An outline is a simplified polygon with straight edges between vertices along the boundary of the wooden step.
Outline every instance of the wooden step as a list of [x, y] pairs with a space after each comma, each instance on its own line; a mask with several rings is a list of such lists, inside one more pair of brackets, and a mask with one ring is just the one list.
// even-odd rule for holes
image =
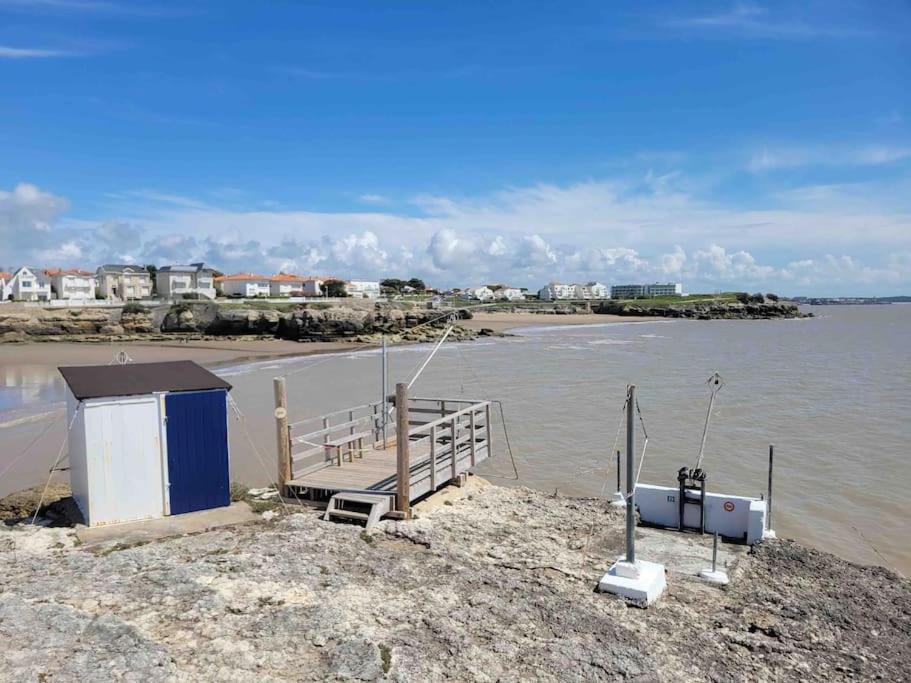
[[325, 513], [334, 517], [340, 517], [361, 520], [366, 520], [369, 518], [369, 514], [350, 510], [338, 509], [328, 510]]
[[[335, 494], [330, 498], [323, 519], [329, 521], [333, 516], [358, 520], [364, 520], [366, 528], [369, 528], [379, 521], [381, 517], [391, 511], [394, 500], [393, 496], [365, 491], [343, 491]], [[369, 506], [369, 513], [344, 509], [341, 505], [346, 502]]]

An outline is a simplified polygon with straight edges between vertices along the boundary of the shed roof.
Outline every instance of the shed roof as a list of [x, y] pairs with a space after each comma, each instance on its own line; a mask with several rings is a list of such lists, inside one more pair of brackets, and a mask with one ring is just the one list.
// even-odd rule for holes
[[149, 363], [130, 363], [123, 365], [81, 366], [58, 367], [75, 398], [82, 400], [94, 398], [147, 394], [166, 391], [175, 392], [215, 389], [232, 389], [231, 385], [191, 360]]

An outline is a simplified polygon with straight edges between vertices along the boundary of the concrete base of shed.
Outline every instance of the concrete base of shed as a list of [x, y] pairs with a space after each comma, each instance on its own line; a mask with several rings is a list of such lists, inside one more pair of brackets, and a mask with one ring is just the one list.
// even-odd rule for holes
[[90, 547], [112, 542], [131, 544], [142, 543], [164, 538], [202, 532], [216, 528], [259, 520], [260, 516], [253, 512], [245, 502], [235, 502], [229, 506], [141, 521], [95, 527], [78, 526], [76, 530], [77, 537], [85, 547]]

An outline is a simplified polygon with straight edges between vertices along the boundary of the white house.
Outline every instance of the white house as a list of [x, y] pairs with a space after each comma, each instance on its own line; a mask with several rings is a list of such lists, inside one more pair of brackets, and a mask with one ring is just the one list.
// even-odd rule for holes
[[609, 299], [610, 295], [608, 288], [603, 284], [596, 282], [589, 282], [583, 285], [575, 285], [577, 298], [588, 300]]
[[77, 300], [82, 301], [95, 299], [96, 280], [92, 273], [78, 269], [45, 269], [41, 275], [41, 281], [49, 283], [53, 298], [61, 300]]
[[460, 296], [462, 299], [476, 301], [490, 301], [494, 299], [494, 292], [486, 286], [485, 286], [467, 288], [462, 291]]
[[221, 289], [224, 296], [229, 297], [269, 297], [271, 293], [271, 277], [249, 273], [240, 273], [216, 278], [216, 283]]
[[345, 283], [345, 289], [347, 294], [352, 297], [359, 298], [379, 298], [381, 291], [379, 281], [361, 281], [353, 280]]
[[270, 284], [270, 293], [272, 297], [289, 296], [299, 296], [302, 294], [305, 278], [301, 276], [283, 273], [280, 273], [271, 277]]
[[49, 301], [51, 297], [51, 288], [50, 281], [38, 276], [39, 271], [23, 266], [12, 273], [3, 288], [3, 298], [7, 300], [28, 301]]
[[8, 300], [5, 293], [6, 282], [12, 277], [12, 274], [8, 272], [4, 272], [0, 271], [0, 302], [4, 302]]
[[494, 292], [494, 298], [499, 300], [512, 301], [517, 301], [524, 300], [525, 296], [521, 289], [513, 287], [505, 287], [505, 286], [498, 289]]
[[144, 266], [108, 264], [99, 267], [96, 272], [97, 286], [100, 294], [100, 298], [124, 301], [134, 299], [144, 299], [152, 296], [152, 281], [148, 271]]
[[322, 286], [324, 282], [324, 279], [316, 277], [311, 277], [309, 278], [305, 278], [302, 284], [302, 295], [308, 297], [316, 297], [323, 296]]
[[196, 294], [211, 299], [217, 297], [214, 282], [214, 271], [201, 263], [194, 263], [189, 265], [173, 265], [163, 266], [157, 270], [156, 277], [157, 292], [160, 297], [167, 298], [172, 298], [190, 294]]
[[552, 282], [538, 291], [539, 299], [547, 301], [571, 299], [576, 298], [576, 286], [564, 284], [556, 282]]

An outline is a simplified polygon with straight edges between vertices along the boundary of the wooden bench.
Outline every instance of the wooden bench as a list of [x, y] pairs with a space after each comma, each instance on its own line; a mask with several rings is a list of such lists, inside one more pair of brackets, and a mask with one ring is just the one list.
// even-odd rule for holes
[[331, 440], [326, 441], [323, 445], [331, 459], [333, 456], [333, 450], [337, 465], [341, 468], [342, 464], [343, 453], [347, 445], [348, 461], [353, 462], [353, 453], [352, 446], [355, 445], [358, 452], [358, 457], [362, 457], [364, 440], [366, 437], [374, 435], [372, 431], [366, 431], [351, 434]]

